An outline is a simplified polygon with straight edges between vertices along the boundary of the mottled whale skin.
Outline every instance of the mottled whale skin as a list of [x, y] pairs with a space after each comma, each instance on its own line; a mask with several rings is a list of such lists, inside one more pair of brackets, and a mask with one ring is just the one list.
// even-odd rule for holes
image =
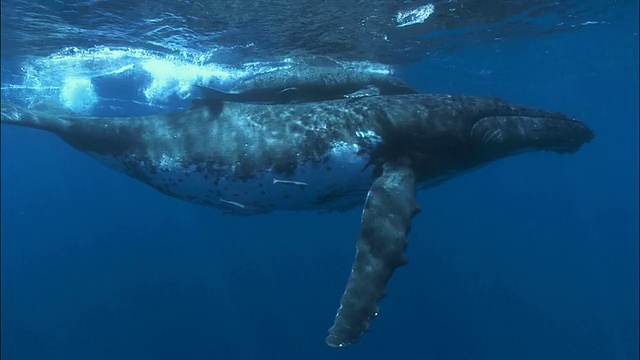
[[378, 314], [378, 305], [384, 294], [386, 284], [396, 268], [406, 263], [405, 249], [411, 220], [419, 209], [414, 197], [416, 191], [495, 160], [527, 151], [545, 150], [560, 153], [572, 153], [591, 140], [594, 134], [586, 125], [565, 115], [513, 105], [495, 98], [440, 94], [416, 94], [412, 95], [379, 96], [284, 105], [258, 105], [226, 102], [220, 106], [201, 106], [173, 114], [126, 118], [73, 118], [28, 111], [7, 102], [2, 103], [2, 123], [51, 131], [74, 147], [170, 196], [240, 214], [251, 214], [279, 210], [342, 210], [364, 205], [355, 261], [333, 325], [326, 340], [327, 344], [334, 347], [344, 347], [356, 341], [369, 327], [369, 321]]
[[212, 100], [235, 102], [278, 104], [306, 102], [329, 100], [377, 95], [389, 95], [412, 94], [417, 92], [402, 80], [396, 77], [378, 72], [368, 71], [356, 71], [337, 66], [320, 66], [298, 65], [291, 68], [285, 68], [259, 74], [240, 82], [230, 90], [226, 92], [202, 86], [198, 86], [205, 98]]

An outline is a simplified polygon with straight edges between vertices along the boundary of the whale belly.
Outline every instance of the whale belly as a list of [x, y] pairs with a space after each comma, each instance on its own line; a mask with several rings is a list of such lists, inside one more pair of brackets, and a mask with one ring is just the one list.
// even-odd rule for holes
[[298, 163], [293, 173], [287, 175], [274, 171], [272, 166], [267, 165], [249, 178], [240, 178], [235, 176], [233, 167], [224, 168], [208, 164], [186, 164], [183, 158], [162, 155], [157, 160], [139, 159], [133, 156], [115, 158], [115, 157], [90, 154], [102, 163], [141, 181], [170, 196], [190, 202], [222, 209], [227, 213], [243, 215], [263, 213], [280, 210], [343, 211], [362, 204], [374, 179], [372, 166], [367, 166], [370, 158], [368, 153], [361, 153], [359, 145], [345, 145], [334, 148], [322, 158], [302, 161]]

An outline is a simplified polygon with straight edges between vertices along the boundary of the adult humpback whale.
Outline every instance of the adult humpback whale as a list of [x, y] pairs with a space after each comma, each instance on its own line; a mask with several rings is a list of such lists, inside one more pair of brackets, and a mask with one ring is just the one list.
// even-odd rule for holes
[[356, 71], [338, 66], [323, 66], [299, 64], [294, 67], [279, 69], [254, 76], [239, 83], [227, 92], [202, 86], [196, 86], [207, 99], [232, 102], [277, 103], [291, 103], [306, 102], [379, 95], [416, 94], [414, 90], [402, 80], [393, 76], [370, 71]]
[[369, 322], [378, 312], [378, 305], [385, 292], [385, 286], [395, 269], [407, 262], [404, 251], [412, 217], [418, 212], [415, 191], [486, 163], [525, 151], [546, 150], [561, 153], [575, 152], [593, 137], [592, 131], [580, 122], [561, 114], [518, 106], [493, 98], [438, 94], [382, 96], [286, 105], [261, 105], [226, 103], [214, 108], [203, 106], [172, 114], [126, 118], [84, 118], [62, 117], [28, 111], [7, 102], [2, 103], [1, 119], [3, 123], [36, 128], [54, 133], [74, 147], [168, 195], [189, 201], [221, 208], [233, 213], [251, 214], [276, 210], [343, 209], [364, 203], [355, 261], [333, 325], [326, 340], [329, 346], [344, 347], [357, 340], [369, 327]]

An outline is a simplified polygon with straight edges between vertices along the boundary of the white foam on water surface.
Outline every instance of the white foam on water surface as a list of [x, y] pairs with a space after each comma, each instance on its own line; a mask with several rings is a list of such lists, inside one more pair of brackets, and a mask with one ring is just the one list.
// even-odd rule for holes
[[[3, 91], [30, 104], [45, 102], [55, 103], [80, 115], [90, 115], [92, 110], [102, 101], [118, 102], [127, 101], [137, 104], [141, 102], [151, 105], [164, 105], [177, 98], [185, 100], [200, 95], [193, 85], [211, 86], [223, 89], [254, 75], [297, 65], [295, 59], [286, 59], [275, 62], [246, 62], [234, 66], [211, 62], [212, 54], [183, 52], [179, 55], [171, 55], [144, 49], [98, 46], [87, 49], [68, 47], [48, 56], [31, 58], [22, 65], [23, 82], [19, 84], [2, 84]], [[356, 71], [365, 71], [385, 74], [389, 74], [393, 71], [389, 66], [367, 62], [335, 62], [342, 67]], [[112, 98], [113, 90], [109, 89], [110, 85], [117, 85], [134, 86], [126, 99]], [[140, 95], [136, 98], [129, 98], [131, 93]]]

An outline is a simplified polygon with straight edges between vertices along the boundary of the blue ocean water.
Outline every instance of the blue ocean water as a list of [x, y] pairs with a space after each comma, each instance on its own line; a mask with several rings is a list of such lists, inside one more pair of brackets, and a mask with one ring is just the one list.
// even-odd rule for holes
[[[409, 239], [409, 264], [396, 272], [370, 331], [348, 349], [331, 349], [324, 342], [353, 260], [360, 210], [329, 214], [277, 213], [251, 217], [224, 216], [218, 211], [175, 200], [105, 167], [47, 133], [2, 125], [1, 137], [2, 359], [378, 359], [638, 359], [638, 2], [592, 2], [593, 12], [558, 12], [531, 21], [543, 30], [487, 41], [485, 32], [507, 34], [527, 26], [511, 26], [521, 15], [516, 11], [476, 34], [478, 22], [412, 30], [411, 34], [389, 33], [390, 47], [413, 50], [390, 57], [384, 41], [372, 42], [372, 54], [352, 46], [304, 49], [315, 56], [328, 51], [350, 65], [395, 72], [423, 92], [446, 92], [499, 96], [510, 101], [570, 114], [592, 126], [597, 137], [575, 154], [532, 153], [502, 160], [417, 195], [423, 211], [414, 220]], [[180, 7], [194, 3], [177, 1], [162, 17], [147, 16], [144, 35], [136, 39], [135, 19], [119, 16], [120, 22], [97, 21], [119, 12], [100, 2], [80, 2], [70, 10], [56, 2], [2, 1], [2, 98], [37, 106], [40, 101], [61, 111], [104, 116], [157, 113], [188, 105], [193, 83], [213, 83], [223, 87], [251, 74], [292, 63], [298, 42], [283, 42], [281, 32], [265, 33], [263, 27], [278, 25], [239, 20], [231, 33], [210, 31], [211, 44], [188, 41], [201, 24], [193, 18], [181, 28], [149, 25], [175, 20]], [[34, 21], [54, 21], [68, 37]], [[575, 19], [569, 30], [544, 32]], [[371, 2], [387, 13], [392, 2]], [[247, 11], [231, 0], [228, 11]], [[469, 41], [458, 40], [459, 33], [472, 35]], [[419, 10], [427, 5], [404, 1]]]

